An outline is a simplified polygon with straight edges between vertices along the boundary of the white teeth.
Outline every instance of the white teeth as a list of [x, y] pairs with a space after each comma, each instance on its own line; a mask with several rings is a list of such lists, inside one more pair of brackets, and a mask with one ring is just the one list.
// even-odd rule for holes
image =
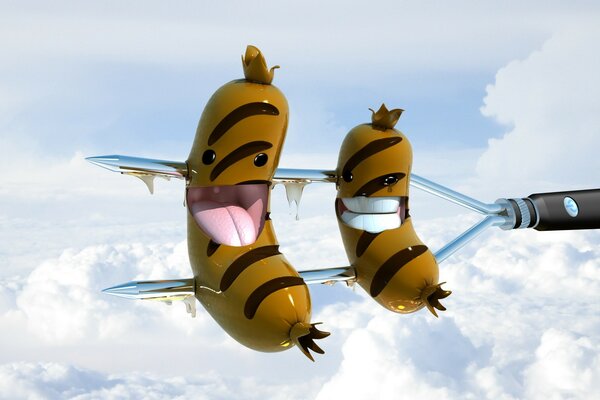
[[400, 197], [374, 197], [359, 196], [350, 198], [342, 198], [343, 205], [349, 210], [343, 212], [341, 216], [343, 222], [353, 228], [366, 231], [372, 233], [378, 233], [383, 231], [400, 227], [401, 221], [398, 211], [400, 204]]
[[363, 230], [372, 233], [378, 233], [385, 230], [398, 228], [401, 224], [400, 216], [396, 213], [390, 214], [357, 214], [346, 210], [341, 216], [344, 223], [356, 229]]
[[358, 197], [346, 198], [342, 198], [343, 204], [351, 211], [355, 213], [395, 213], [399, 207], [399, 197], [374, 197], [356, 196]]

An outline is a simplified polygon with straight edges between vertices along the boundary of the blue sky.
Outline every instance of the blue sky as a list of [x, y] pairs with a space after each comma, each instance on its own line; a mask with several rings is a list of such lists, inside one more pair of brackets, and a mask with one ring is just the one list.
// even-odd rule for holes
[[[381, 102], [405, 109], [398, 126], [414, 144], [414, 172], [486, 201], [544, 191], [599, 187], [600, 67], [597, 55], [599, 6], [593, 2], [385, 2], [304, 2], [301, 6], [268, 1], [216, 3], [110, 2], [97, 3], [0, 1], [0, 339], [0, 398], [139, 398], [145, 387], [158, 398], [363, 398], [368, 394], [378, 398], [590, 398], [599, 393], [600, 349], [600, 237], [598, 232], [491, 232], [442, 264], [442, 277], [455, 292], [448, 301], [448, 311], [437, 321], [422, 313], [409, 316], [391, 315], [360, 292], [338, 286], [313, 288], [314, 315], [333, 332], [316, 364], [306, 363], [297, 351], [264, 355], [246, 349], [229, 339], [204, 312], [192, 321], [179, 303], [171, 307], [105, 298], [98, 289], [132, 279], [156, 279], [188, 276], [182, 182], [159, 182], [152, 198], [140, 182], [93, 167], [82, 160], [85, 156], [117, 153], [184, 161], [204, 104], [220, 85], [242, 76], [240, 57], [248, 43], [261, 47], [269, 64], [281, 64], [274, 82], [288, 97], [291, 120], [281, 166], [327, 169], [335, 165], [338, 147], [349, 128], [364, 122]], [[331, 203], [336, 191], [325, 184], [306, 187], [298, 223], [289, 215], [282, 187], [273, 191], [273, 216], [283, 251], [296, 267], [303, 269], [346, 263]], [[414, 220], [421, 238], [435, 250], [478, 218], [462, 210], [413, 190]]]

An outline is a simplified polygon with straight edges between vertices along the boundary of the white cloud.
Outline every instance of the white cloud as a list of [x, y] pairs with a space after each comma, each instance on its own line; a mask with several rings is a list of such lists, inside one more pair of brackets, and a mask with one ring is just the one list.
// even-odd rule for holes
[[[137, 398], [154, 394], [156, 398], [310, 398], [421, 397], [506, 399], [548, 397], [593, 398], [598, 391], [599, 343], [600, 238], [596, 232], [489, 232], [443, 264], [442, 278], [454, 292], [444, 303], [449, 309], [437, 321], [425, 312], [404, 317], [387, 312], [356, 288], [357, 296], [341, 288], [315, 288], [315, 319], [333, 334], [321, 343], [327, 353], [311, 365], [295, 350], [277, 354], [256, 353], [233, 342], [201, 309], [195, 321], [186, 315], [181, 303], [170, 307], [111, 298], [98, 293], [100, 288], [130, 280], [189, 276], [184, 239], [185, 211], [181, 206], [182, 183], [159, 184], [154, 199], [146, 194], [142, 183], [86, 165], [73, 145], [56, 157], [37, 147], [40, 136], [22, 121], [2, 138], [0, 264], [4, 265], [0, 285], [0, 339], [6, 344], [0, 357], [0, 398]], [[488, 92], [483, 113], [513, 127], [502, 140], [492, 140], [478, 167], [480, 179], [455, 188], [489, 195], [490, 189], [535, 191], [538, 187], [593, 183], [596, 175], [569, 176], [569, 167], [579, 171], [597, 167], [592, 148], [599, 143], [590, 132], [597, 128], [598, 61], [593, 57], [598, 31], [585, 22], [594, 18], [595, 9], [569, 11], [572, 6], [541, 7], [535, 4], [499, 11], [467, 2], [436, 10], [403, 6], [401, 14], [381, 11], [388, 2], [369, 11], [349, 5], [344, 19], [331, 20], [340, 10], [338, 4], [303, 8], [310, 18], [278, 8], [263, 26], [240, 30], [236, 17], [219, 26], [211, 18], [222, 11], [217, 5], [210, 5], [201, 16], [212, 23], [198, 23], [192, 12], [167, 14], [160, 7], [130, 6], [138, 17], [133, 21], [111, 11], [54, 7], [1, 13], [0, 40], [6, 50], [2, 72], [21, 71], [24, 63], [43, 66], [43, 73], [33, 68], [14, 84], [1, 83], [0, 104], [9, 104], [0, 117], [3, 124], [52, 87], [39, 84], [67, 74], [61, 63], [120, 63], [217, 68], [224, 59], [230, 69], [230, 57], [250, 41], [266, 48], [280, 64], [289, 65], [290, 76], [309, 76], [348, 86], [377, 88], [403, 71], [491, 68], [529, 50], [552, 32], [559, 31], [537, 52], [502, 69]], [[332, 187], [307, 187], [298, 224], [286, 214], [283, 190], [274, 190], [277, 231], [284, 251], [296, 267], [311, 268], [346, 263], [334, 218], [332, 210]], [[416, 220], [418, 233], [435, 250], [477, 218], [460, 216], [432, 221]], [[305, 121], [291, 122], [296, 134], [323, 129], [339, 134], [346, 130], [318, 106], [295, 104]], [[326, 153], [305, 159], [298, 153], [287, 158], [287, 166], [332, 167], [336, 157]], [[436, 154], [422, 160], [418, 172], [450, 179], [450, 169], [438, 173], [440, 156]], [[451, 172], [462, 177], [471, 167], [468, 151]], [[91, 71], [78, 70], [62, 93]], [[564, 24], [581, 26], [581, 34], [562, 29]], [[544, 143], [538, 153], [531, 151], [531, 144]], [[383, 56], [381, 43], [391, 43]], [[565, 162], [559, 168], [550, 156]], [[561, 141], [568, 131], [571, 143]]]
[[[129, 190], [129, 195], [136, 199], [145, 198], [148, 192], [142, 182], [132, 177], [128, 179], [118, 179], [118, 175], [93, 165], [85, 160], [86, 155], [78, 150], [68, 158], [58, 157], [39, 151], [30, 151], [27, 144], [17, 143], [10, 138], [3, 145], [6, 154], [0, 162], [0, 171], [3, 175], [3, 184], [0, 190], [0, 194], [5, 202], [9, 199], [24, 201], [34, 198], [40, 201], [64, 202], [76, 198], [82, 202], [98, 196], [103, 200], [116, 197], [125, 190], [133, 187], [141, 190]], [[182, 181], [175, 180], [173, 185], [167, 185], [163, 179], [157, 179], [157, 190], [160, 185], [160, 190], [157, 194], [159, 198], [166, 192], [172, 197], [179, 182], [179, 189], [183, 188]]]
[[101, 289], [131, 280], [141, 280], [185, 278], [190, 276], [187, 258], [187, 246], [184, 242], [177, 245], [170, 244], [151, 246], [139, 244], [89, 247], [81, 251], [67, 250], [57, 259], [49, 260], [37, 267], [29, 276], [17, 298], [18, 309], [26, 315], [29, 330], [45, 341], [60, 344], [94, 340], [114, 339], [133, 329], [142, 329], [153, 324], [158, 319], [186, 330], [199, 326], [204, 318], [192, 323], [180, 312], [169, 310], [159, 304], [139, 302], [125, 302], [100, 293]]
[[305, 386], [311, 382], [293, 385], [283, 383], [264, 385], [250, 379], [240, 379], [235, 376], [220, 376], [210, 371], [199, 373], [191, 371], [184, 376], [173, 376], [163, 377], [148, 373], [109, 374], [59, 363], [27, 363], [22, 362], [0, 365], [0, 397], [18, 400], [23, 399], [59, 399], [82, 400], [105, 399], [149, 399], [154, 400], [193, 399], [229, 399], [233, 398], [246, 399], [305, 399], [308, 391]]
[[[449, 309], [436, 320], [425, 312], [404, 316], [390, 314], [368, 299], [361, 303], [331, 305], [322, 312], [322, 319], [330, 322], [348, 338], [341, 342], [343, 359], [337, 372], [324, 386], [317, 398], [330, 398], [334, 395], [352, 399], [371, 397], [382, 399], [422, 398], [426, 397], [511, 399], [524, 398], [593, 398], [597, 391], [597, 367], [600, 357], [600, 349], [594, 345], [600, 338], [596, 315], [600, 310], [600, 253], [598, 245], [600, 238], [598, 232], [505, 232], [497, 230], [486, 234], [441, 265], [441, 278], [454, 293], [443, 302]], [[352, 382], [364, 382], [357, 386]], [[565, 373], [572, 366], [572, 372]]]
[[169, 182], [157, 178], [155, 195], [151, 196], [143, 183], [136, 178], [113, 173], [88, 163], [80, 151], [65, 158], [35, 150], [36, 145], [28, 146], [26, 138], [4, 140], [2, 144], [3, 155], [0, 160], [0, 173], [2, 181], [0, 188], [0, 222], [4, 228], [0, 232], [0, 262], [5, 266], [0, 273], [0, 277], [29, 273], [42, 261], [59, 255], [68, 246], [80, 248], [101, 243], [111, 244], [129, 242], [157, 243], [168, 241], [183, 240], [185, 231], [185, 210], [182, 205], [184, 182], [176, 180]]
[[[310, 371], [311, 363], [296, 349], [280, 354], [258, 353], [242, 346], [229, 337], [200, 305], [196, 319], [185, 313], [185, 306], [178, 301], [169, 307], [157, 302], [134, 301], [106, 295], [99, 292], [103, 288], [132, 280], [170, 279], [191, 277], [185, 241], [177, 244], [147, 245], [138, 244], [90, 246], [80, 250], [65, 250], [60, 257], [45, 260], [26, 277], [0, 280], [0, 340], [12, 344], [0, 353], [0, 363], [17, 359], [30, 361], [49, 360], [112, 372], [138, 370], [149, 370], [161, 373], [180, 373], [193, 369], [217, 369], [222, 376], [256, 377], [268, 382], [282, 378], [292, 383], [303, 382], [302, 373]], [[294, 371], [286, 367], [291, 362], [298, 364]], [[271, 367], [277, 370], [277, 378], [272, 378]]]
[[[479, 395], [490, 398], [520, 398], [525, 384], [519, 377], [522, 371], [531, 369], [535, 362], [531, 356], [548, 329], [557, 329], [562, 325], [543, 316], [562, 310], [561, 320], [591, 338], [596, 337], [589, 323], [581, 322], [591, 318], [597, 310], [584, 308], [583, 304], [599, 304], [594, 286], [598, 284], [597, 250], [589, 248], [599, 239], [592, 233], [574, 232], [558, 236], [535, 232], [536, 237], [526, 237], [526, 232], [500, 232], [485, 239], [483, 246], [471, 246], [462, 257], [443, 267], [443, 276], [455, 292], [448, 301], [449, 312], [437, 321], [425, 313], [409, 316], [391, 315], [367, 298], [360, 303], [335, 305], [317, 317], [334, 330], [334, 336], [324, 344], [328, 357], [335, 357], [336, 347], [341, 345], [344, 359], [339, 371], [323, 389], [323, 398], [354, 381], [361, 371], [372, 371], [362, 378], [366, 382], [381, 382], [376, 391], [382, 398], [391, 398], [399, 392], [419, 396], [430, 393], [453, 398]], [[109, 257], [110, 267], [103, 269], [103, 275], [113, 276], [121, 263]], [[560, 279], [561, 271], [570, 264], [575, 271], [572, 279]], [[543, 287], [536, 291], [532, 289], [544, 277], [554, 282], [552, 287]], [[565, 261], [552, 269], [543, 261], [551, 256]], [[151, 318], [144, 327], [158, 330], [159, 319]], [[349, 396], [360, 398], [363, 391], [356, 389]], [[84, 252], [70, 262], [75, 264], [84, 256]], [[74, 303], [74, 308], [85, 308], [85, 303]], [[581, 369], [591, 368], [583, 359]], [[187, 318], [181, 313], [175, 313], [174, 318]], [[139, 309], [132, 303], [121, 307]], [[123, 313], [124, 318], [134, 318], [131, 313]], [[152, 305], [152, 313], [162, 309]], [[141, 260], [153, 260], [156, 254]], [[65, 313], [73, 313], [73, 309], [64, 309]], [[572, 243], [579, 243], [581, 247], [576, 249]], [[590, 388], [583, 384], [583, 393]], [[125, 247], [121, 252], [128, 254], [129, 250]], [[368, 385], [367, 391], [373, 392], [373, 387]], [[516, 269], [522, 272], [511, 274]]]
[[600, 393], [600, 348], [597, 341], [593, 341], [586, 337], [578, 337], [572, 333], [557, 329], [553, 329], [545, 332], [542, 337], [540, 345], [535, 352], [536, 360], [524, 372], [527, 390], [526, 394], [529, 399], [589, 398]]
[[[598, 232], [495, 232], [487, 233], [442, 264], [441, 277], [454, 293], [443, 303], [449, 308], [437, 320], [424, 311], [411, 315], [394, 315], [373, 302], [361, 289], [351, 292], [334, 304], [319, 302], [314, 320], [323, 322], [332, 335], [321, 343], [326, 352], [312, 365], [295, 350], [277, 354], [261, 354], [244, 348], [228, 338], [201, 308], [196, 321], [187, 316], [180, 303], [170, 307], [111, 298], [98, 293], [100, 288], [132, 279], [155, 279], [188, 276], [185, 244], [93, 246], [79, 251], [70, 250], [39, 265], [26, 280], [15, 278], [0, 285], [0, 337], [15, 343], [2, 361], [22, 358], [31, 362], [3, 365], [0, 380], [28, 396], [99, 398], [108, 396], [132, 398], [146, 385], [160, 398], [197, 395], [207, 380], [182, 371], [213, 370], [210, 381], [217, 388], [205, 398], [242, 396], [249, 391], [278, 398], [374, 397], [384, 399], [436, 397], [447, 398], [535, 398], [536, 388], [544, 384], [568, 397], [584, 398], [595, 393], [594, 375], [600, 355], [600, 349], [594, 345], [600, 338], [597, 322], [600, 300], [600, 238]], [[314, 266], [323, 261], [306, 246], [329, 247], [328, 241], [301, 236], [301, 229], [287, 226], [294, 261]], [[441, 220], [436, 224], [422, 223], [424, 239], [435, 234], [440, 227], [455, 225]], [[155, 360], [173, 360], [173, 354], [188, 354], [173, 365]], [[563, 361], [575, 366], [572, 374], [561, 374]], [[35, 372], [49, 382], [24, 378]], [[452, 236], [460, 228], [454, 227], [442, 236]], [[564, 377], [560, 384], [552, 381], [557, 373]], [[49, 365], [36, 362], [41, 359], [52, 361]], [[17, 332], [21, 338], [9, 338]], [[124, 371], [154, 371], [149, 373]]]
[[563, 190], [584, 185], [599, 185], [600, 160], [597, 156], [597, 150], [600, 145], [600, 117], [596, 111], [600, 108], [600, 61], [595, 52], [600, 35], [597, 25], [580, 24], [575, 28], [557, 32], [541, 48], [525, 59], [511, 62], [497, 73], [495, 83], [489, 86], [482, 110], [483, 114], [509, 126], [511, 130], [499, 139], [490, 139], [488, 148], [478, 161], [477, 169], [479, 176], [494, 182], [502, 182], [502, 187], [529, 190], [527, 186], [550, 187]]
[[[392, 62], [399, 62], [413, 70], [420, 68], [448, 69], [473, 64], [497, 65], [514, 51], [524, 53], [532, 43], [537, 43], [556, 27], [579, 22], [591, 17], [580, 12], [581, 8], [596, 11], [589, 4], [585, 7], [565, 6], [559, 3], [539, 7], [536, 3], [510, 6], [461, 1], [446, 5], [431, 1], [414, 4], [401, 4], [391, 1], [380, 1], [373, 4], [338, 2], [321, 3], [312, 1], [300, 6], [282, 5], [276, 2], [263, 2], [260, 7], [249, 8], [242, 2], [234, 2], [226, 7], [220, 3], [183, 6], [177, 9], [167, 8], [161, 2], [133, 2], [114, 7], [99, 7], [92, 4], [76, 7], [67, 1], [48, 9], [44, 4], [3, 7], [2, 39], [3, 48], [23, 60], [40, 57], [56, 62], [63, 58], [101, 58], [105, 60], [132, 61], [157, 64], [222, 64], [215, 55], [225, 55], [250, 42], [268, 47], [303, 68], [319, 69], [331, 79], [347, 78], [344, 70], [365, 71], [365, 65], [376, 65], [378, 70]], [[327, 67], [313, 62], [316, 57], [328, 58]], [[338, 18], [342, 9], [344, 18]]]
[[68, 398], [82, 393], [82, 389], [97, 386], [100, 382], [101, 376], [90, 371], [81, 370], [77, 368], [51, 363], [16, 363], [12, 364], [5, 364], [0, 366], [0, 396], [4, 398], [25, 399]]
[[[367, 4], [334, 1], [326, 3], [312, 1], [297, 6], [268, 1], [257, 7], [249, 7], [243, 2], [204, 4], [189, 4], [173, 9], [157, 1], [130, 2], [116, 6], [102, 7], [91, 4], [74, 7], [71, 2], [59, 2], [49, 9], [45, 4], [7, 5], [2, 7], [1, 42], [6, 54], [14, 54], [18, 57], [6, 57], [5, 67], [24, 61], [42, 58], [46, 60], [45, 68], [49, 69], [67, 59], [77, 62], [98, 58], [106, 62], [129, 62], [159, 65], [192, 65], [196, 68], [228, 68], [229, 55], [249, 43], [263, 46], [279, 56], [277, 62], [307, 70], [314, 80], [326, 79], [340, 83], [357, 76], [369, 86], [376, 76], [395, 77], [398, 71], [390, 70], [386, 66], [401, 66], [402, 70], [418, 71], [423, 70], [476, 69], [481, 66], [494, 67], [517, 55], [524, 56], [532, 46], [538, 44], [554, 30], [565, 25], [578, 25], [581, 21], [592, 20], [597, 7], [589, 4], [580, 7], [566, 6], [558, 2], [541, 7], [536, 3], [499, 5], [468, 0], [444, 4], [433, 1], [422, 1], [417, 4], [383, 1]], [[324, 59], [323, 63], [315, 63], [314, 59]], [[377, 64], [377, 73], [371, 68]]]
[[[480, 357], [477, 351], [467, 337], [463, 336], [451, 318], [446, 317], [438, 321], [423, 313], [415, 316], [391, 316], [384, 311], [374, 308], [378, 307], [370, 301], [355, 307], [353, 311], [359, 311], [346, 316], [356, 322], [342, 346], [343, 359], [336, 374], [324, 385], [317, 398], [326, 399], [338, 396], [350, 399], [362, 399], [367, 398], [392, 399], [427, 398], [434, 396], [441, 398], [456, 397], [457, 390], [461, 391], [470, 365]], [[332, 314], [340, 310], [330, 310]], [[368, 313], [363, 311], [368, 307]]]

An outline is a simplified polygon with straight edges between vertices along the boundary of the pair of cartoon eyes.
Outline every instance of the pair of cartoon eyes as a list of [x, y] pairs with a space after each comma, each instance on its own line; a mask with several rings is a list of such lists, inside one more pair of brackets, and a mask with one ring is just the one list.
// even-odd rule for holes
[[[388, 186], [396, 183], [399, 179], [397, 176], [393, 175], [388, 175], [390, 176], [385, 176], [382, 178], [382, 182], [381, 182], [383, 186]], [[354, 178], [352, 173], [348, 170], [344, 170], [342, 174], [342, 177], [345, 182], [351, 182]]]
[[[213, 163], [215, 161], [216, 157], [216, 153], [212, 150], [209, 149], [204, 152], [202, 157], [202, 161], [205, 165], [209, 165]], [[264, 153], [260, 153], [255, 156], [254, 161], [254, 165], [258, 167], [264, 166], [267, 163], [268, 159], [268, 155]]]

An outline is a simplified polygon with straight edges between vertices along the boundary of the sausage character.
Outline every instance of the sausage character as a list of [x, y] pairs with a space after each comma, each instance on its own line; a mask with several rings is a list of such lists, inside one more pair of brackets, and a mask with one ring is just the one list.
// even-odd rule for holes
[[311, 321], [311, 303], [308, 289], [304, 281], [281, 253], [269, 214], [270, 190], [274, 173], [278, 163], [288, 124], [288, 105], [285, 97], [272, 83], [275, 67], [269, 69], [260, 50], [253, 46], [248, 46], [242, 61], [245, 79], [231, 81], [217, 90], [210, 99], [201, 116], [192, 148], [187, 161], [188, 173], [186, 200], [188, 211], [188, 249], [196, 284], [196, 297], [228, 334], [243, 345], [256, 350], [270, 352], [283, 351], [295, 345], [308, 357], [314, 361], [309, 349], [322, 355], [323, 351], [313, 340], [325, 338], [329, 333], [320, 331]]
[[351, 265], [356, 269], [358, 284], [370, 294], [376, 301], [389, 310], [400, 313], [410, 313], [425, 307], [437, 317], [436, 310], [446, 310], [439, 301], [452, 293], [441, 288], [442, 283], [438, 283], [438, 265], [432, 253], [422, 242], [415, 233], [409, 213], [409, 183], [412, 160], [412, 151], [410, 143], [402, 133], [394, 128], [403, 110], [399, 109], [388, 110], [383, 104], [377, 112], [372, 110], [372, 123], [358, 125], [347, 134], [341, 146], [336, 172], [338, 177], [335, 207], [344, 246]]

